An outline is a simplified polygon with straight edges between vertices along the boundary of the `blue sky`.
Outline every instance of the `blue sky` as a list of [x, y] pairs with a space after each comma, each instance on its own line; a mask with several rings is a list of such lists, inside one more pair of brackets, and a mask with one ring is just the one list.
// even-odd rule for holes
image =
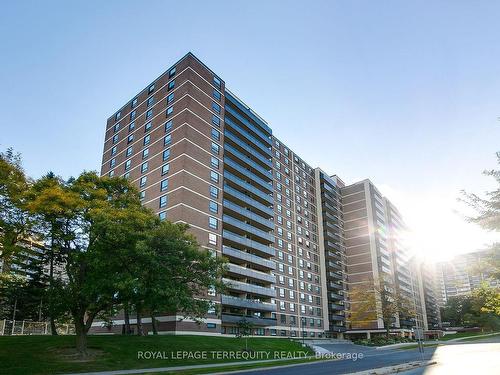
[[[226, 81], [227, 86], [268, 121], [275, 134], [313, 166], [320, 166], [329, 173], [338, 173], [347, 183], [369, 177], [399, 206], [416, 231], [416, 236], [428, 252], [470, 251], [495, 238], [465, 223], [454, 211], [464, 212], [455, 200], [461, 188], [480, 193], [494, 186], [480, 171], [496, 167], [494, 151], [500, 150], [500, 22], [500, 3], [494, 1], [312, 1], [213, 1], [171, 1], [12, 1], [4, 4], [0, 16], [2, 43], [0, 106], [2, 110], [0, 148], [13, 147], [23, 154], [26, 171], [35, 178], [50, 170], [66, 177], [77, 174], [84, 169], [99, 169], [105, 124], [108, 116], [188, 51], [192, 51]], [[432, 224], [422, 225], [425, 214], [432, 213]], [[437, 245], [429, 245], [429, 238], [446, 240]]]

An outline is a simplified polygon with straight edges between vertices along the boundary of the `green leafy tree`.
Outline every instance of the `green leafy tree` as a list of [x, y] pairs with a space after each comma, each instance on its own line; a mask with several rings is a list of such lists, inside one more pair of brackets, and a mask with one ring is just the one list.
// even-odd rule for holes
[[198, 321], [205, 316], [208, 310], [213, 304], [207, 296], [207, 290], [221, 292], [224, 288], [221, 278], [225, 270], [225, 262], [207, 250], [201, 248], [193, 235], [187, 232], [189, 227], [185, 224], [176, 224], [166, 221], [162, 221], [146, 234], [146, 238], [138, 243], [138, 252], [143, 258], [140, 263], [147, 263], [147, 267], [136, 270], [142, 275], [135, 282], [133, 287], [135, 306], [138, 318], [146, 312], [152, 319], [153, 332], [157, 334], [157, 329], [155, 316], [162, 312], [173, 312], [180, 313], [185, 317]]
[[443, 322], [449, 322], [451, 326], [457, 327], [460, 326], [466, 326], [468, 321], [470, 324], [472, 313], [472, 295], [462, 295], [460, 296], [453, 296], [449, 298], [446, 304], [443, 308], [441, 312]]
[[[0, 153], [0, 262], [6, 274], [13, 257], [21, 250], [20, 241], [32, 236], [31, 230], [32, 224], [31, 218], [29, 213], [26, 209], [26, 204], [27, 198], [26, 194], [31, 184], [31, 180], [26, 176], [22, 167], [21, 159], [20, 155], [15, 153], [11, 148], [4, 152]], [[7, 275], [3, 275], [4, 281]]]
[[50, 289], [52, 315], [58, 316], [71, 315], [75, 325], [77, 350], [82, 357], [87, 356], [87, 333], [96, 317], [113, 311], [114, 307], [122, 302], [121, 291], [124, 285], [130, 285], [129, 279], [135, 275], [123, 271], [127, 266], [124, 260], [136, 259], [137, 263], [143, 258], [134, 256], [138, 239], [142, 238], [144, 232], [153, 225], [156, 219], [150, 211], [141, 206], [137, 191], [125, 179], [117, 178], [99, 177], [95, 172], [84, 172], [77, 178], [65, 182], [53, 177], [46, 178], [35, 185], [33, 203], [30, 208], [39, 216], [51, 252], [57, 255], [58, 264], [62, 266], [62, 272], [54, 273]]

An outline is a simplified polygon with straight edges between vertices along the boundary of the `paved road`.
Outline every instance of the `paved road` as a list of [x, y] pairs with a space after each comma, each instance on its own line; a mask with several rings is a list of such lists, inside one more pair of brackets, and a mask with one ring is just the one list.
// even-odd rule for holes
[[424, 368], [417, 369], [401, 373], [405, 375], [443, 375], [466, 374], [496, 375], [500, 374], [500, 336], [474, 341], [468, 341], [454, 343], [437, 348], [432, 359], [438, 362], [437, 364]]
[[[376, 368], [395, 365], [423, 359], [417, 350], [398, 350], [392, 349], [378, 350], [371, 348], [350, 344], [337, 344], [333, 345], [322, 345], [322, 347], [335, 353], [350, 353], [352, 358], [355, 352], [358, 358], [361, 352], [363, 357], [356, 360], [344, 360], [316, 363], [312, 363], [307, 365], [290, 367], [281, 369], [276, 369], [244, 372], [245, 375], [261, 375], [265, 374], [274, 375], [331, 375], [344, 374]], [[435, 348], [425, 348], [424, 360], [429, 360], [432, 356]]]

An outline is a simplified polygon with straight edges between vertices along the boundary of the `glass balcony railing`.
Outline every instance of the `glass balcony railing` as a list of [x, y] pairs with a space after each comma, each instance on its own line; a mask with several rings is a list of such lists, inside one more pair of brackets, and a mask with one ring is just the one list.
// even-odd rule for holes
[[264, 180], [259, 177], [250, 171], [228, 157], [224, 157], [224, 161], [225, 167], [228, 166], [232, 168], [251, 179], [253, 183], [254, 182], [257, 183], [263, 188], [270, 193], [274, 192], [273, 191], [272, 183]]
[[228, 185], [224, 185], [223, 188], [224, 197], [226, 193], [227, 194], [233, 197], [238, 199], [243, 202], [247, 205], [259, 211], [268, 217], [274, 217], [274, 213], [272, 208], [266, 206], [252, 198], [240, 192], [236, 189], [231, 187]]
[[241, 115], [229, 105], [225, 105], [225, 108], [226, 114], [228, 113], [239, 121], [245, 126], [258, 136], [261, 141], [271, 147], [272, 143], [271, 142], [271, 137], [270, 135], [268, 136], [257, 127]]
[[[252, 155], [260, 162], [266, 166], [272, 168], [272, 161], [266, 157], [258, 153], [255, 153], [255, 151], [253, 147], [244, 142], [238, 137], [237, 136], [226, 129], [224, 132], [225, 140], [230, 140], [237, 145], [248, 152], [248, 153]], [[226, 141], [225, 144], [227, 144]]]
[[253, 145], [256, 146], [254, 147], [267, 156], [271, 156], [272, 154], [270, 147], [271, 146], [267, 146], [258, 139], [250, 134], [250, 133], [238, 125], [236, 123], [226, 116], [225, 115], [224, 119], [226, 127], [229, 126], [236, 132], [243, 137]]
[[252, 309], [252, 310], [269, 311], [273, 312], [276, 311], [276, 304], [264, 302], [258, 300], [246, 299], [231, 296], [221, 295], [221, 301], [222, 305], [234, 306], [236, 307]]
[[274, 298], [276, 295], [276, 290], [274, 289], [260, 286], [246, 283], [234, 280], [223, 278], [224, 285], [226, 283], [227, 288], [243, 292], [245, 292], [257, 295], [261, 295]]
[[243, 319], [255, 326], [276, 326], [278, 320], [270, 318], [261, 318], [253, 316], [234, 315], [226, 314], [222, 314], [221, 317], [222, 323], [231, 323], [236, 324]]
[[236, 219], [228, 215], [224, 214], [222, 218], [223, 223], [227, 224], [242, 230], [252, 235], [270, 243], [274, 243], [274, 235], [268, 232], [266, 232], [255, 227], [242, 221]]
[[345, 308], [345, 306], [340, 304], [330, 303], [329, 306], [332, 310], [344, 310]]
[[233, 174], [225, 170], [223, 176], [228, 180], [238, 185], [247, 191], [253, 194], [266, 201], [271, 205], [275, 202], [274, 201], [272, 196], [265, 193], [261, 190], [257, 188]]
[[270, 181], [273, 178], [272, 173], [270, 170], [264, 168], [250, 158], [244, 154], [240, 152], [233, 147], [226, 143], [224, 146], [224, 152], [228, 152], [239, 160], [244, 163], [249, 167], [250, 167], [253, 173], [257, 172], [260, 173], [261, 177]]
[[222, 246], [222, 254], [227, 256], [241, 260], [252, 264], [257, 265], [273, 270], [276, 268], [275, 262], [271, 260], [260, 257], [256, 255], [252, 254], [226, 246]]
[[250, 118], [267, 133], [272, 136], [272, 131], [270, 127], [257, 115], [250, 109], [233, 95], [233, 94], [226, 90], [225, 94], [226, 100], [235, 106], [244, 113]]
[[260, 224], [267, 227], [270, 230], [274, 230], [275, 227], [274, 222], [261, 216], [256, 213], [249, 210], [233, 202], [223, 199], [223, 207], [245, 217], [252, 221]]
[[248, 268], [229, 263], [228, 266], [228, 272], [255, 279], [274, 284], [276, 280], [275, 276], [273, 275], [258, 271]]
[[261, 252], [275, 257], [275, 250], [274, 248], [249, 239], [231, 232], [227, 230], [223, 229], [223, 238], [241, 245]]

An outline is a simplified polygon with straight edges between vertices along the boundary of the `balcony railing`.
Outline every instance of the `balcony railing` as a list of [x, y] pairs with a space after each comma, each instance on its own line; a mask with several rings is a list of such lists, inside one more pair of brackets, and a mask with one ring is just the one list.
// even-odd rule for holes
[[260, 286], [246, 283], [234, 280], [223, 278], [223, 281], [229, 289], [231, 289], [243, 292], [270, 297], [276, 297], [276, 290], [274, 289]]
[[256, 146], [255, 148], [265, 153], [265, 155], [270, 156], [272, 155], [269, 145], [269, 148], [262, 142], [257, 138], [253, 136], [247, 131], [238, 125], [236, 123], [226, 116], [225, 116], [224, 120], [226, 125], [230, 127], [240, 135], [247, 139], [252, 145]]
[[236, 189], [231, 187], [228, 185], [223, 185], [223, 193], [230, 195], [235, 198], [236, 198], [255, 209], [261, 212], [269, 217], [273, 217], [274, 213], [273, 209], [261, 203], [245, 194], [242, 193]]
[[274, 222], [259, 215], [247, 209], [242, 207], [235, 203], [225, 199], [223, 201], [223, 207], [228, 209], [251, 220], [269, 228], [269, 230], [274, 230]]
[[262, 252], [271, 256], [275, 256], [275, 250], [273, 247], [267, 246], [255, 241], [249, 239], [231, 232], [227, 230], [223, 229], [223, 238], [228, 240], [239, 244], [252, 249]]
[[268, 136], [249, 121], [245, 118], [242, 116], [232, 108], [226, 104], [225, 109], [227, 114], [228, 113], [234, 117], [258, 136], [260, 140], [269, 146], [271, 146], [271, 138], [272, 137]]
[[270, 204], [274, 203], [273, 197], [252, 185], [248, 182], [240, 178], [226, 170], [225, 170], [223, 174], [225, 179], [226, 179], [241, 187], [242, 188], [264, 200]]
[[274, 284], [276, 281], [276, 277], [273, 275], [258, 271], [248, 268], [229, 263], [228, 266], [228, 272], [230, 272], [238, 275], [247, 277]]
[[221, 301], [222, 305], [226, 305], [238, 307], [242, 308], [246, 308], [254, 310], [267, 311], [276, 312], [276, 304], [274, 304], [257, 300], [245, 299], [234, 297], [233, 296], [221, 295]]
[[276, 319], [268, 318], [260, 318], [252, 316], [222, 314], [221, 319], [223, 324], [224, 323], [229, 323], [236, 324], [242, 320], [244, 319], [248, 322], [256, 326], [276, 326], [277, 322]]
[[239, 172], [243, 175], [246, 176], [256, 183], [263, 187], [266, 191], [271, 192], [273, 191], [273, 189], [271, 181], [266, 181], [253, 173], [228, 157], [224, 157], [224, 162], [225, 166], [228, 166]]
[[261, 166], [251, 159], [251, 158], [240, 152], [229, 144], [224, 144], [224, 152], [228, 152], [240, 161], [247, 165], [254, 173], [256, 172], [260, 173], [261, 177], [265, 179], [272, 180], [273, 176], [271, 171]]
[[270, 159], [267, 158], [272, 156], [268, 155], [270, 156], [265, 156], [259, 153], [255, 153], [255, 151], [253, 147], [244, 142], [233, 133], [230, 131], [226, 129], [224, 132], [225, 141], [230, 140], [246, 151], [251, 154], [262, 163], [267, 166], [272, 168], [272, 163]]
[[242, 230], [256, 237], [269, 243], [274, 243], [274, 235], [268, 232], [266, 232], [257, 228], [252, 225], [236, 219], [228, 215], [224, 214], [222, 217], [222, 221], [227, 224]]
[[274, 261], [259, 257], [259, 256], [242, 251], [226, 246], [222, 246], [222, 254], [231, 257], [239, 259], [244, 261], [250, 263], [264, 267], [275, 270], [276, 266]]

